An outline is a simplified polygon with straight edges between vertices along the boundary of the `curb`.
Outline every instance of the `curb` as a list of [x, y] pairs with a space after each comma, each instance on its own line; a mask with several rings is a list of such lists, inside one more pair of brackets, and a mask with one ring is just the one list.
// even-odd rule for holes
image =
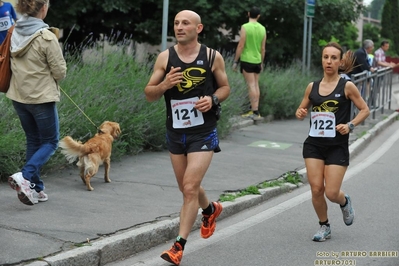
[[[179, 222], [179, 217], [171, 219], [157, 222], [121, 232], [115, 235], [91, 242], [81, 247], [43, 258], [39, 261], [35, 261], [24, 265], [33, 266], [66, 266], [75, 265], [94, 266], [103, 265], [133, 256], [133, 255], [169, 241], [175, 237], [178, 232]], [[260, 190], [261, 195], [248, 195], [243, 197], [237, 198], [232, 202], [223, 202], [223, 211], [218, 219], [223, 219], [233, 215], [243, 210], [259, 204], [271, 198], [299, 187], [288, 183], [281, 187], [273, 187]], [[355, 156], [373, 139], [381, 132], [394, 122], [399, 114], [398, 112], [394, 112], [386, 119], [378, 123], [363, 136], [359, 138], [349, 146], [350, 155]], [[201, 214], [199, 210], [196, 222], [193, 226], [192, 230], [196, 230], [200, 228], [201, 224]], [[297, 171], [302, 177], [302, 182], [307, 184], [306, 168]]]

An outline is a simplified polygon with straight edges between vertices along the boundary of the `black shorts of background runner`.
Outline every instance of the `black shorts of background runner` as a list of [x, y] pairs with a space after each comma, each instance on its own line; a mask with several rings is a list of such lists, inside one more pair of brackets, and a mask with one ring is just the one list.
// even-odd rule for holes
[[242, 74], [243, 70], [248, 73], [255, 73], [259, 74], [261, 71], [261, 64], [254, 64], [240, 61], [240, 70]]

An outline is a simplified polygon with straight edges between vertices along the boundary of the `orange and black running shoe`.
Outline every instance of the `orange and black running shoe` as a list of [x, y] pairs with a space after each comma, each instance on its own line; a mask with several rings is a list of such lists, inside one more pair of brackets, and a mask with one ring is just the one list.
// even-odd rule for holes
[[180, 264], [182, 258], [183, 252], [182, 246], [177, 242], [176, 241], [170, 249], [163, 252], [160, 257], [166, 261], [167, 261], [177, 266]]
[[202, 225], [200, 230], [200, 234], [202, 238], [208, 238], [213, 235], [214, 232], [216, 227], [216, 218], [219, 216], [223, 209], [221, 203], [217, 202], [212, 202], [212, 203], [214, 207], [214, 212], [210, 215], [203, 215], [202, 221]]

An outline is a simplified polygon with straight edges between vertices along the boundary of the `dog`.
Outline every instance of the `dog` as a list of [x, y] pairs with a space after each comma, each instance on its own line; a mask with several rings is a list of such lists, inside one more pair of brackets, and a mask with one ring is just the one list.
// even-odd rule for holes
[[97, 133], [90, 139], [84, 143], [74, 140], [69, 136], [64, 137], [59, 143], [59, 147], [62, 149], [61, 152], [71, 164], [79, 158], [77, 165], [80, 170], [80, 176], [83, 182], [87, 186], [87, 190], [92, 191], [93, 189], [90, 183], [90, 179], [97, 173], [100, 165], [104, 164], [104, 178], [105, 182], [110, 183], [111, 181], [109, 177], [110, 161], [113, 141], [122, 133], [118, 123], [109, 121], [104, 121], [99, 128], [99, 133]]

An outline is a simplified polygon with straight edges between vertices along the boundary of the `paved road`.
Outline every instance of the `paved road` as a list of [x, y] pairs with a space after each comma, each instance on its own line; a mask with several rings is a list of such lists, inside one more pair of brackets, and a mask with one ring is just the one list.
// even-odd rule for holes
[[[263, 266], [267, 265], [300, 266], [325, 265], [394, 266], [399, 265], [399, 245], [398, 241], [399, 233], [396, 229], [396, 222], [399, 218], [399, 212], [397, 211], [399, 179], [397, 173], [397, 158], [396, 154], [399, 149], [399, 122], [396, 122], [382, 133], [351, 161], [342, 186], [343, 190], [351, 196], [356, 215], [354, 223], [349, 227], [344, 225], [341, 212], [337, 204], [328, 202], [330, 220], [332, 232], [332, 238], [323, 243], [312, 242], [311, 238], [318, 228], [318, 221], [311, 202], [310, 186], [306, 184], [290, 193], [285, 193], [223, 220], [218, 222], [216, 232], [211, 238], [204, 240], [199, 235], [199, 230], [192, 232], [185, 250], [181, 266], [212, 265], [223, 266], [240, 265]], [[105, 266], [165, 266], [170, 264], [163, 261], [159, 256], [162, 251], [170, 247], [171, 242], [158, 246], [125, 260], [108, 264]]]

